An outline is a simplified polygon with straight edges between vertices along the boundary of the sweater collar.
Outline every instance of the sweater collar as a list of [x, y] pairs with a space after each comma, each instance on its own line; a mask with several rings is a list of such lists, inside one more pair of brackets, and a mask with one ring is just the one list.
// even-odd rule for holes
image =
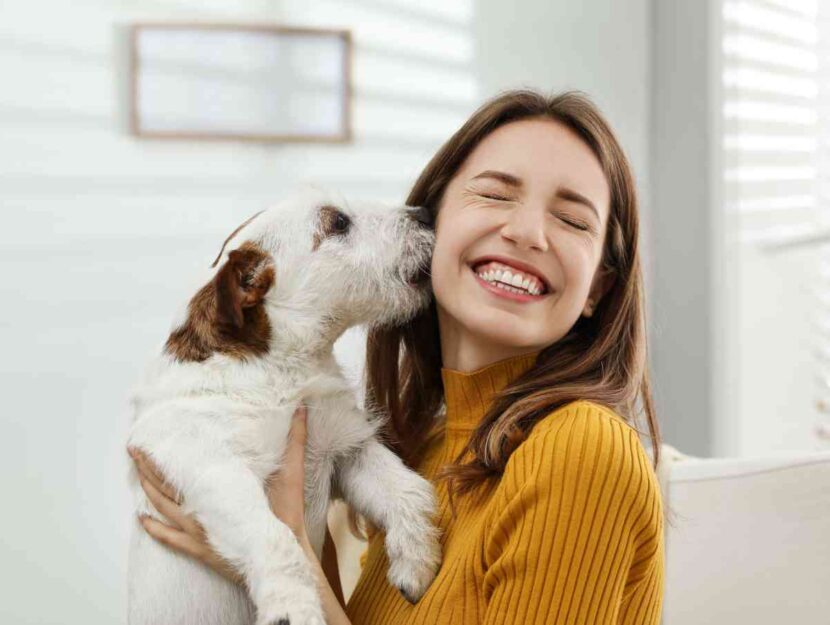
[[496, 394], [534, 365], [540, 350], [533, 352], [501, 360], [471, 372], [466, 372], [445, 368], [441, 369], [446, 407], [446, 429], [469, 430], [475, 429], [486, 412], [490, 407]]

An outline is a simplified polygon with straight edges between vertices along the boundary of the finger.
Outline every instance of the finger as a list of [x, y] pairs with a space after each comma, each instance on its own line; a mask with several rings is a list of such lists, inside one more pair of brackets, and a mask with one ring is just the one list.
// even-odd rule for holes
[[142, 451], [132, 448], [127, 450], [133, 459], [140, 474], [142, 475], [154, 485], [156, 489], [162, 492], [169, 498], [177, 502], [182, 502], [179, 494], [175, 488], [166, 482], [161, 473], [153, 463]]
[[184, 513], [182, 509], [177, 503], [170, 499], [147, 480], [142, 477], [140, 481], [142, 488], [155, 509], [173, 524], [177, 528], [186, 532], [196, 538], [202, 537], [203, 533], [200, 525], [188, 515]]
[[289, 436], [298, 449], [303, 450], [307, 439], [307, 418], [308, 410], [306, 406], [302, 404], [297, 407], [293, 415], [292, 422]]
[[169, 498], [166, 494], [159, 491], [150, 483], [145, 481], [142, 485], [150, 500], [159, 512], [177, 526], [197, 540], [205, 541], [205, 533], [204, 529], [201, 525], [192, 515], [185, 512], [180, 504]]
[[304, 457], [307, 438], [307, 410], [306, 406], [299, 406], [294, 414], [286, 448], [283, 457], [283, 464], [281, 468], [282, 478], [287, 483], [302, 483], [304, 475]]
[[208, 554], [208, 550], [205, 543], [194, 538], [187, 533], [181, 530], [170, 526], [158, 520], [148, 516], [144, 516], [139, 519], [142, 525], [149, 535], [160, 543], [173, 549], [184, 553], [200, 560], [204, 559]]

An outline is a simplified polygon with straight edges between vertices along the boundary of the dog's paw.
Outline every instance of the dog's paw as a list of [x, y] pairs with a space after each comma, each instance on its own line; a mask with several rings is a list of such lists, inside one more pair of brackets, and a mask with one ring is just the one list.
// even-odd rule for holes
[[427, 540], [421, 539], [417, 547], [413, 547], [406, 551], [390, 556], [390, 563], [388, 571], [388, 579], [391, 584], [398, 589], [406, 600], [413, 604], [421, 598], [435, 578], [441, 562], [441, 553], [440, 544], [434, 535], [428, 535]]
[[267, 618], [257, 619], [257, 625], [325, 625], [325, 621], [321, 610], [292, 607], [286, 607], [281, 610], [275, 610], [276, 615], [269, 615]]
[[315, 593], [305, 588], [296, 588], [294, 592], [280, 593], [280, 596], [273, 596], [268, 599], [268, 607], [258, 610], [257, 625], [325, 625], [325, 621], [320, 603]]

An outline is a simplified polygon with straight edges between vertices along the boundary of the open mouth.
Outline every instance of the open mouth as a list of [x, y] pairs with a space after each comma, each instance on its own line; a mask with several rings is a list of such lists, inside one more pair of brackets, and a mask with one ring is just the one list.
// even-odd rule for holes
[[470, 266], [479, 281], [495, 292], [501, 292], [518, 296], [522, 299], [538, 299], [550, 293], [551, 289], [544, 277], [526, 267], [520, 268], [511, 263], [493, 258], [480, 258], [473, 262]]

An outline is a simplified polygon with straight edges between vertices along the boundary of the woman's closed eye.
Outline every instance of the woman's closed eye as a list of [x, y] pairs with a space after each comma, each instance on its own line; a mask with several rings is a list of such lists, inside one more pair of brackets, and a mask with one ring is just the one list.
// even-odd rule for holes
[[513, 201], [515, 199], [495, 192], [490, 192], [476, 191], [476, 195], [483, 198], [496, 201], [502, 201], [506, 202]]
[[520, 197], [510, 189], [501, 188], [501, 186], [497, 189], [491, 184], [486, 185], [474, 184], [469, 186], [464, 190], [464, 194], [472, 200], [486, 200], [498, 202], [516, 202]]
[[586, 231], [590, 230], [590, 226], [584, 223], [573, 220], [566, 218], [559, 218], [564, 222], [580, 230]]
[[551, 215], [559, 219], [566, 224], [581, 231], [589, 232], [593, 232], [592, 226], [582, 221], [573, 218], [569, 216], [555, 213], [551, 213]]

